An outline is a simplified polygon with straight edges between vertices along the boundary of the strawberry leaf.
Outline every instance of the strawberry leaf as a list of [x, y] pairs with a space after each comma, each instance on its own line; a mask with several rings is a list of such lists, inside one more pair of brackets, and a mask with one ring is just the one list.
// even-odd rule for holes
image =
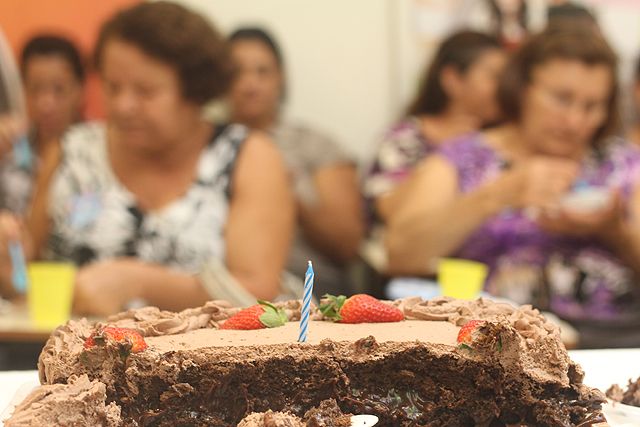
[[129, 355], [130, 355], [131, 351], [131, 346], [130, 344], [128, 345], [120, 345], [119, 348], [119, 354], [122, 360], [126, 360]]
[[272, 328], [282, 326], [286, 323], [286, 314], [283, 318], [278, 312], [265, 311], [259, 318], [260, 322], [268, 328]]
[[459, 345], [459, 348], [462, 349], [469, 351], [473, 351], [473, 349], [472, 347], [464, 343]]
[[262, 306], [264, 310], [263, 314], [259, 316], [259, 319], [263, 325], [264, 325], [268, 328], [283, 326], [288, 320], [288, 318], [284, 310], [275, 306], [271, 303], [267, 301], [261, 300], [256, 301]]
[[342, 307], [347, 299], [347, 297], [343, 295], [337, 296], [327, 294], [323, 297], [329, 301], [320, 305], [320, 310], [324, 316], [336, 322], [342, 320], [342, 316], [340, 315], [340, 311]]
[[271, 303], [267, 301], [263, 300], [257, 300], [258, 304], [260, 304], [266, 312], [274, 312], [274, 313], [278, 311], [278, 308]]

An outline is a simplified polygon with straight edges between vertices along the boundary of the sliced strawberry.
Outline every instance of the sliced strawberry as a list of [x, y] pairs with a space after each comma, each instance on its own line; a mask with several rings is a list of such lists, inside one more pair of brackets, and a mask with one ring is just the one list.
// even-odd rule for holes
[[321, 305], [320, 310], [327, 317], [337, 322], [346, 323], [368, 323], [391, 322], [397, 322], [404, 319], [403, 313], [396, 307], [386, 304], [375, 298], [369, 295], [363, 294], [357, 294], [348, 298], [343, 295], [338, 296], [324, 295], [330, 301], [326, 304]]
[[84, 347], [86, 350], [98, 346], [103, 346], [109, 342], [117, 344], [122, 344], [130, 346], [130, 352], [136, 353], [144, 350], [148, 347], [144, 339], [140, 333], [133, 329], [112, 327], [105, 327], [95, 331], [85, 340]]
[[462, 326], [458, 334], [457, 339], [457, 343], [462, 345], [471, 346], [473, 339], [474, 332], [482, 325], [487, 322], [480, 320], [470, 320]]
[[240, 311], [225, 321], [220, 327], [220, 329], [239, 330], [251, 330], [278, 327], [284, 325], [288, 320], [287, 316], [284, 310], [276, 307], [269, 302], [258, 300], [258, 304], [251, 306]]

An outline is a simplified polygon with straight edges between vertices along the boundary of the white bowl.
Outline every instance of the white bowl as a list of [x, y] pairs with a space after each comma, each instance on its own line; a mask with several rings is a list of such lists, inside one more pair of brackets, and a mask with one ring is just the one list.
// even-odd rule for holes
[[610, 190], [606, 187], [586, 187], [570, 192], [562, 198], [560, 203], [562, 208], [571, 211], [582, 213], [594, 213], [607, 207], [611, 200], [612, 194]]
[[623, 404], [618, 402], [610, 401], [603, 405], [603, 412], [610, 426], [621, 427], [636, 427], [640, 426], [640, 407], [637, 407]]

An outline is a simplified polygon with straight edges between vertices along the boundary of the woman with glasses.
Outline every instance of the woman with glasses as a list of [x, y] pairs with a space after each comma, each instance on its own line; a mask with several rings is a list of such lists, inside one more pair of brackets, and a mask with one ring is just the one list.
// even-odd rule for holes
[[388, 224], [389, 267], [397, 274], [425, 275], [432, 273], [433, 260], [450, 256], [482, 261], [491, 267], [486, 289], [494, 294], [508, 297], [520, 303], [530, 302], [553, 311], [574, 324], [581, 334], [581, 346], [640, 346], [640, 319], [637, 274], [640, 270], [640, 195], [638, 188], [640, 173], [640, 153], [610, 136], [618, 126], [616, 56], [601, 35], [584, 26], [551, 28], [527, 41], [510, 60], [498, 91], [500, 104], [508, 119], [503, 125], [487, 131], [469, 134], [452, 140], [419, 165]]

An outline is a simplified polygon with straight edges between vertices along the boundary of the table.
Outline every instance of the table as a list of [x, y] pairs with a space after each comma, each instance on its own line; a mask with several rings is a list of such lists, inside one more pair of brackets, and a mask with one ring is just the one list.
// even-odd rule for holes
[[582, 366], [585, 372], [585, 377], [584, 382], [590, 386], [598, 388], [604, 392], [610, 385], [617, 383], [625, 389], [628, 380], [640, 378], [640, 348], [635, 349], [614, 349], [592, 350], [573, 350], [569, 352], [571, 358]]
[[2, 310], [0, 310], [0, 342], [19, 342], [44, 343], [48, 338], [52, 330], [40, 328], [34, 325], [29, 317], [25, 300], [20, 300], [13, 303], [6, 303], [2, 305]]
[[[628, 379], [640, 377], [640, 348], [636, 349], [615, 349], [593, 350], [575, 350], [569, 352], [572, 359], [581, 364], [586, 373], [585, 383], [605, 391], [611, 384], [616, 383], [625, 386]], [[8, 371], [0, 372], [0, 414], [4, 411], [18, 389], [29, 384], [37, 384], [39, 374], [35, 371]], [[3, 424], [0, 419], [0, 427]]]
[[[8, 302], [5, 300], [0, 300], [0, 343], [5, 342], [24, 342], [44, 344], [53, 330], [53, 328], [46, 328], [36, 326], [30, 319], [26, 302], [24, 299]], [[72, 319], [78, 319], [85, 317], [91, 322], [104, 321], [104, 317], [91, 316], [84, 316], [72, 315]]]

